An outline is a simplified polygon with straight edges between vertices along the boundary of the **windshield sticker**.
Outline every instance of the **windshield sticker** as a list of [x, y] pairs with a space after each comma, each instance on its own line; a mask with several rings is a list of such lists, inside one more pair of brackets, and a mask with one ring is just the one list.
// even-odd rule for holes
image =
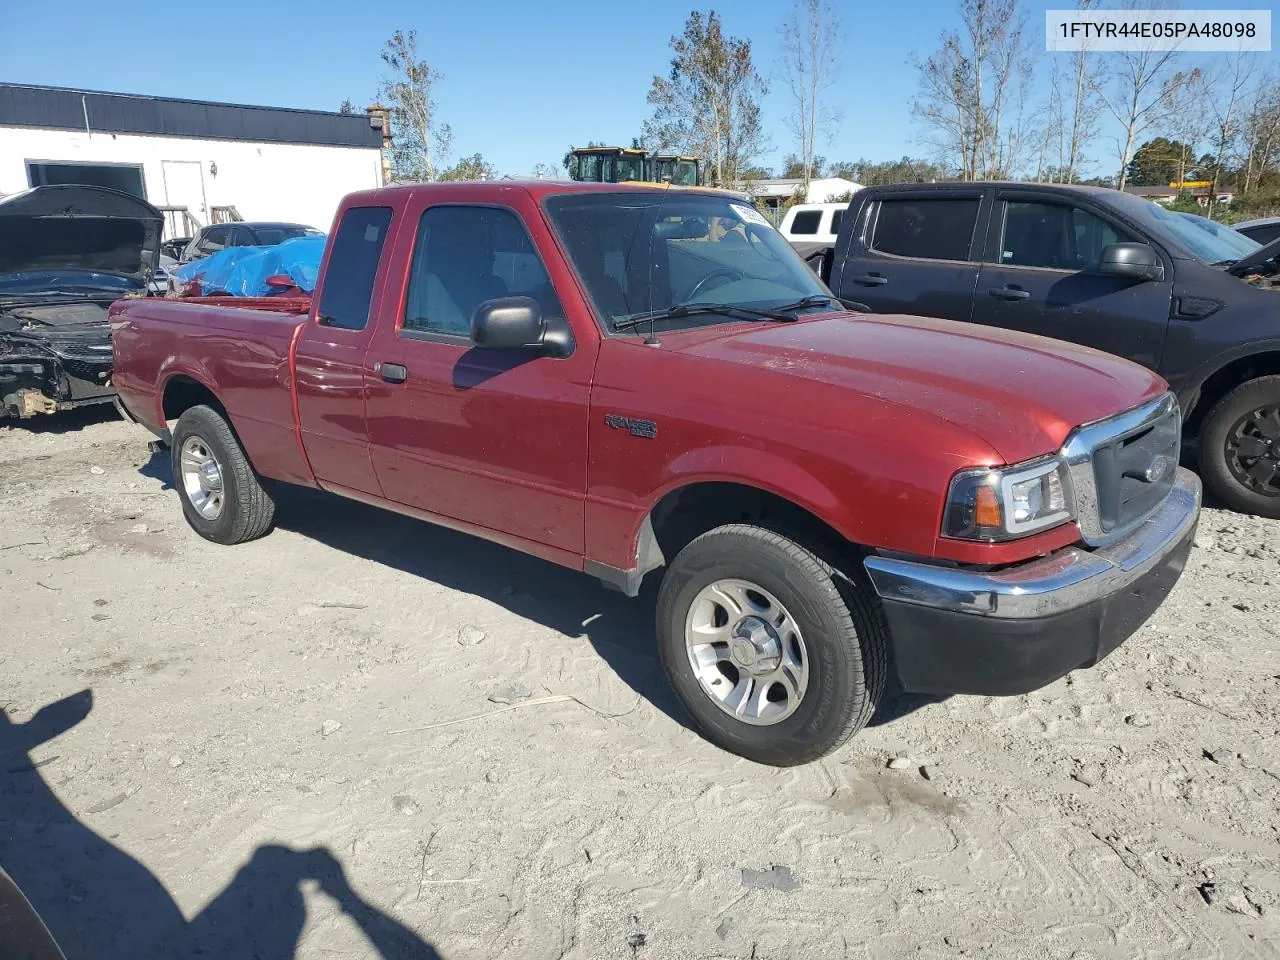
[[739, 216], [745, 222], [767, 227], [771, 226], [767, 220], [758, 211], [751, 207], [741, 204], [733, 203], [729, 205]]

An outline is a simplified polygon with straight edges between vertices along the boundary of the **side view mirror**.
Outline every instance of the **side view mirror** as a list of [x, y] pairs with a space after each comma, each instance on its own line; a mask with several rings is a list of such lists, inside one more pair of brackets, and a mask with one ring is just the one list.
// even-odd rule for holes
[[1163, 264], [1153, 247], [1145, 243], [1125, 242], [1110, 244], [1103, 248], [1097, 270], [1100, 274], [1143, 282], [1161, 280], [1165, 277]]
[[488, 300], [478, 306], [471, 320], [470, 338], [477, 347], [495, 349], [520, 350], [555, 356], [566, 356], [571, 352], [573, 341], [567, 324], [564, 320], [550, 321], [543, 317], [537, 301], [529, 297], [512, 296]]

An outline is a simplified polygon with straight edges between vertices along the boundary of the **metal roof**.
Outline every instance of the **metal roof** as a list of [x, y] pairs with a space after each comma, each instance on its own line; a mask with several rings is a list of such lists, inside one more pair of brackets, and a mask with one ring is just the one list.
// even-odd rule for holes
[[375, 148], [382, 147], [382, 129], [372, 127], [368, 115], [230, 104], [29, 85], [0, 83], [0, 127], [23, 127], [207, 139]]

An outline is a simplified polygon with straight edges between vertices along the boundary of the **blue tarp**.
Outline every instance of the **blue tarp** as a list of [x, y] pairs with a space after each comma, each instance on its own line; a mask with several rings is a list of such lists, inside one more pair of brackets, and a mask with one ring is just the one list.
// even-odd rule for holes
[[230, 247], [180, 267], [173, 273], [180, 286], [199, 278], [201, 294], [260, 297], [279, 292], [280, 288], [269, 286], [266, 282], [269, 277], [282, 274], [291, 278], [293, 285], [310, 294], [314, 289], [326, 241], [325, 235], [309, 235], [288, 240], [276, 245]]

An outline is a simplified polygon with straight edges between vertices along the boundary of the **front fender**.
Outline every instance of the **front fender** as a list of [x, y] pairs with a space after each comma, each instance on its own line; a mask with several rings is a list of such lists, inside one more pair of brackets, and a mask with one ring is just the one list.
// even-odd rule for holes
[[1189, 420], [1200, 400], [1203, 389], [1208, 380], [1227, 366], [1250, 357], [1265, 354], [1280, 354], [1280, 339], [1264, 338], [1245, 342], [1234, 346], [1227, 350], [1214, 354], [1212, 358], [1195, 368], [1178, 388], [1177, 395], [1184, 421]]

